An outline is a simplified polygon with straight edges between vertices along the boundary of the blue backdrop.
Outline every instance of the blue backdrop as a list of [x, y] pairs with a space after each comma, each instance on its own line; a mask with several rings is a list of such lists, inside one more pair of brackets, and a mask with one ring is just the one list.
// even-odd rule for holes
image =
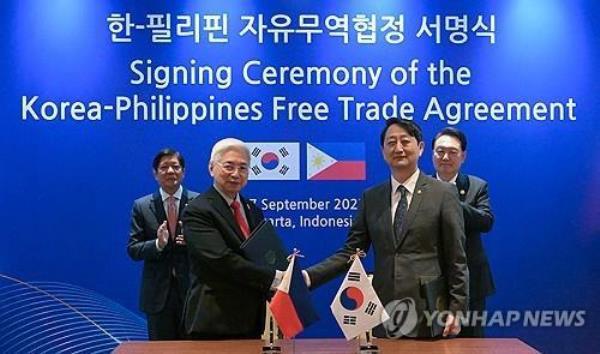
[[[463, 170], [488, 179], [496, 221], [492, 232], [484, 236], [498, 291], [488, 302], [491, 310], [585, 310], [585, 325], [578, 327], [493, 326], [487, 333], [495, 337], [519, 337], [543, 352], [593, 352], [597, 346], [599, 305], [600, 175], [598, 58], [600, 54], [597, 5], [593, 2], [515, 0], [499, 2], [335, 1], [142, 1], [3, 1], [1, 53], [2, 79], [0, 85], [2, 171], [0, 175], [3, 241], [0, 247], [0, 272], [5, 290], [20, 286], [47, 289], [35, 282], [65, 283], [95, 292], [101, 303], [123, 306], [119, 311], [133, 323], [141, 319], [137, 307], [141, 265], [130, 260], [125, 252], [132, 200], [157, 188], [151, 172], [151, 158], [161, 147], [174, 146], [187, 157], [186, 187], [203, 192], [211, 183], [206, 167], [212, 143], [230, 135], [252, 142], [298, 142], [300, 178], [295, 181], [251, 181], [244, 192], [250, 197], [289, 200], [358, 198], [363, 189], [389, 177], [380, 153], [378, 135], [384, 122], [345, 114], [337, 98], [344, 96], [382, 104], [395, 98], [414, 105], [413, 119], [423, 127], [428, 147], [420, 161], [422, 170], [432, 172], [429, 142], [437, 130], [455, 122], [424, 114], [433, 96], [443, 105], [449, 102], [523, 103], [576, 103], [571, 118], [551, 120], [486, 119], [464, 118], [457, 126], [469, 136], [469, 155]], [[99, 102], [103, 105], [117, 105], [117, 96], [133, 97], [150, 104], [152, 95], [169, 95], [172, 102], [260, 102], [260, 119], [165, 121], [135, 120], [131, 109], [118, 120], [114, 109], [103, 109], [100, 120], [76, 120], [71, 110], [52, 119], [54, 106], [43, 102]], [[372, 87], [353, 83], [251, 84], [244, 80], [243, 68], [251, 59], [262, 62], [250, 71], [255, 79], [263, 67], [382, 67], [381, 79]], [[366, 181], [309, 181], [306, 177], [306, 144], [316, 142], [354, 142], [365, 144]], [[189, 67], [192, 59], [200, 66], [231, 68], [230, 85], [204, 84], [188, 85], [174, 84], [162, 89], [153, 84], [132, 84], [136, 77], [129, 64], [137, 59], [159, 65]], [[288, 246], [302, 249], [304, 267], [317, 262], [342, 245], [347, 227], [297, 228], [279, 228]], [[288, 15], [293, 22], [288, 28], [298, 30], [299, 15], [318, 15], [320, 32], [308, 44], [305, 35], [292, 30], [287, 43], [274, 43], [274, 35], [265, 29], [263, 43], [252, 33], [241, 34], [247, 22], [241, 17], [262, 15], [267, 26], [275, 14]], [[171, 43], [153, 43], [151, 28], [129, 27], [129, 42], [117, 43], [111, 39], [111, 13], [138, 25], [149, 25], [148, 14], [171, 14]], [[289, 101], [324, 102], [330, 107], [326, 120], [281, 119], [273, 121], [272, 97], [284, 96]], [[303, 333], [303, 337], [338, 337], [342, 335], [327, 308], [340, 283], [339, 279], [312, 293], [323, 319]], [[199, 29], [200, 38], [176, 36], [177, 15], [199, 15], [203, 27], [207, 15], [227, 15], [227, 31]], [[452, 68], [467, 67], [472, 75], [468, 84], [437, 85], [428, 82], [427, 65], [442, 60]], [[356, 17], [361, 14], [376, 17], [376, 43], [358, 43]], [[413, 59], [419, 59], [415, 84], [394, 85], [388, 75], [395, 66], [408, 67]], [[466, 43], [451, 43], [445, 17], [467, 15]], [[402, 16], [404, 24], [402, 43], [386, 43], [383, 16]], [[349, 16], [348, 42], [329, 33], [324, 20], [329, 16]], [[417, 36], [424, 16], [430, 21], [440, 14], [440, 43], [426, 35]], [[8, 329], [14, 315], [8, 295], [1, 299], [0, 325]], [[494, 43], [473, 27], [481, 14], [487, 26], [494, 15]], [[269, 217], [312, 217], [320, 213], [264, 210]], [[328, 217], [350, 217], [354, 210], [329, 210], [319, 214]], [[49, 289], [45, 294], [60, 298]], [[226, 38], [225, 44], [213, 39]]]

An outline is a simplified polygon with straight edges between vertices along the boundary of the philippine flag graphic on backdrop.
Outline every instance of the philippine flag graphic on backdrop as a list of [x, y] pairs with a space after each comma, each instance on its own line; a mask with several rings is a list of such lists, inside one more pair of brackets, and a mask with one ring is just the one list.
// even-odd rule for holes
[[366, 180], [365, 146], [364, 143], [307, 143], [307, 180]]
[[300, 171], [300, 152], [299, 143], [295, 142], [279, 142], [275, 143], [267, 142], [247, 142], [246, 145], [250, 151], [251, 157], [249, 179], [252, 180], [300, 180]]

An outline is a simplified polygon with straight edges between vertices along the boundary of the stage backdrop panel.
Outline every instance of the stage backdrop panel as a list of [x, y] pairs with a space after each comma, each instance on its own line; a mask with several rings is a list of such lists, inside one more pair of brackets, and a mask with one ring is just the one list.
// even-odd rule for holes
[[[329, 255], [343, 243], [356, 211], [362, 190], [390, 177], [382, 158], [378, 136], [387, 117], [412, 119], [424, 128], [425, 148], [420, 164], [423, 172], [432, 173], [430, 141], [438, 129], [454, 125], [468, 134], [469, 148], [464, 171], [488, 180], [496, 220], [492, 232], [483, 236], [498, 291], [488, 300], [488, 308], [501, 314], [486, 331], [492, 337], [518, 337], [544, 352], [585, 352], [597, 347], [600, 261], [597, 255], [600, 235], [599, 62], [598, 5], [590, 1], [356, 1], [46, 1], [23, 0], [2, 2], [0, 147], [2, 152], [1, 194], [3, 240], [0, 246], [0, 297], [0, 349], [7, 349], [52, 341], [38, 336], [11, 338], [8, 334], [27, 324], [13, 321], [38, 308], [14, 306], [13, 290], [60, 304], [82, 319], [86, 318], [68, 294], [81, 292], [128, 325], [125, 335], [90, 318], [106, 351], [122, 340], [144, 338], [144, 319], [137, 306], [141, 267], [125, 254], [132, 200], [157, 189], [150, 166], [153, 155], [166, 145], [181, 150], [187, 159], [185, 187], [202, 192], [212, 184], [207, 169], [211, 145], [221, 138], [234, 136], [252, 143], [252, 179], [244, 191], [272, 219], [289, 248], [296, 247], [306, 256], [301, 263], [305, 268]], [[339, 278], [312, 293], [322, 319], [303, 333], [301, 337], [338, 337], [342, 336], [328, 307], [342, 280]], [[506, 321], [507, 312], [518, 313], [519, 319]], [[364, 263], [372, 271], [371, 253]], [[59, 339], [55, 348], [66, 348]]]

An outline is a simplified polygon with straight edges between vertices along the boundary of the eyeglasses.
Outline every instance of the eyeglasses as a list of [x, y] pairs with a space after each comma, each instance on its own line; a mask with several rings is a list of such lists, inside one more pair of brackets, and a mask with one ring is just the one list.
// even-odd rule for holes
[[248, 174], [249, 170], [248, 166], [244, 164], [242, 165], [237, 165], [232, 163], [228, 163], [214, 162], [217, 164], [223, 169], [226, 173], [231, 174], [235, 173], [236, 169], [239, 173], [244, 175]]
[[171, 169], [175, 172], [179, 172], [182, 170], [182, 166], [178, 165], [168, 165], [164, 166], [160, 166], [158, 167], [158, 171], [162, 173], [166, 173]]

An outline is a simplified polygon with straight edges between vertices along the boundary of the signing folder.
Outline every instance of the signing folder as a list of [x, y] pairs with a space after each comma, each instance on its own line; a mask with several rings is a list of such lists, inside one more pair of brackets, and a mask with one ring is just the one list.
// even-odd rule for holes
[[285, 271], [288, 265], [287, 258], [287, 253], [282, 242], [277, 233], [274, 227], [269, 221], [263, 220], [255, 229], [247, 239], [241, 244], [240, 248], [248, 259], [259, 265], [267, 266], [278, 270]]
[[426, 309], [432, 316], [433, 320], [429, 328], [431, 337], [438, 337], [442, 335], [444, 328], [445, 327], [439, 324], [445, 322], [445, 317], [440, 320], [437, 318], [442, 315], [448, 308], [448, 290], [446, 280], [444, 276], [439, 276], [432, 279], [425, 279], [425, 276], [421, 280], [421, 290], [426, 302]]

